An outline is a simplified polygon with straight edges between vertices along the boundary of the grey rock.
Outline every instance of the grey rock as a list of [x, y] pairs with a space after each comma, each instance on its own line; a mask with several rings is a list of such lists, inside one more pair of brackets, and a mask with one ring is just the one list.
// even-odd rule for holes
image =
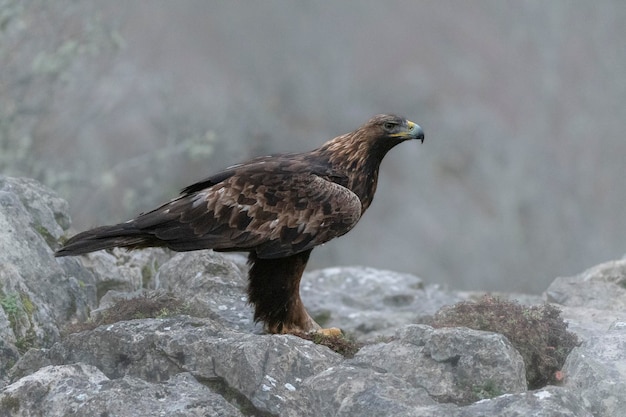
[[398, 330], [397, 339], [387, 343], [381, 343], [364, 347], [349, 362], [384, 370], [408, 382], [413, 386], [425, 389], [431, 397], [441, 402], [467, 403], [487, 395], [522, 392], [526, 390], [526, 383], [523, 359], [504, 336], [498, 334], [462, 328], [448, 328], [436, 329], [422, 325], [412, 325]]
[[136, 290], [148, 285], [156, 272], [157, 262], [162, 262], [171, 256], [169, 252], [157, 249], [129, 253], [122, 251], [98, 253], [76, 258], [54, 258], [53, 251], [59, 246], [57, 242], [69, 225], [69, 219], [67, 203], [41, 184], [29, 179], [0, 177], [0, 243], [0, 345], [0, 387], [6, 382], [7, 371], [29, 347], [50, 347], [58, 340], [63, 328], [73, 321], [88, 320], [90, 312], [98, 309], [100, 298], [110, 289], [129, 291]]
[[361, 339], [373, 340], [378, 336], [392, 336], [398, 327], [420, 321], [425, 316], [430, 316], [443, 306], [456, 303], [463, 298], [436, 285], [425, 285], [421, 279], [413, 275], [362, 267], [343, 267], [341, 268], [330, 268], [304, 273], [301, 285], [302, 300], [313, 317], [323, 322], [322, 326], [337, 327]]
[[[626, 381], [623, 283], [626, 260], [600, 265], [576, 277], [556, 279], [545, 294], [549, 300], [562, 302], [563, 315], [584, 342], [572, 352], [564, 368], [564, 386], [526, 392], [522, 359], [502, 335], [459, 328], [435, 329], [414, 323], [435, 313], [441, 306], [476, 296], [472, 293], [454, 293], [426, 283], [414, 276], [364, 268], [334, 268], [306, 273], [302, 285], [303, 300], [312, 315], [327, 319], [324, 325], [341, 327], [362, 340], [377, 341], [362, 348], [352, 359], [346, 359], [327, 348], [293, 336], [262, 335], [246, 298], [247, 270], [244, 257], [203, 251], [175, 255], [163, 249], [128, 252], [115, 250], [74, 258], [55, 259], [52, 255], [58, 239], [69, 224], [66, 205], [51, 192], [29, 180], [1, 178], [0, 187], [0, 245], [0, 415], [97, 415], [107, 411], [112, 415], [242, 415], [321, 416], [329, 415], [464, 416], [490, 415], [619, 416], [626, 407]], [[73, 321], [83, 321], [110, 307], [115, 300], [152, 291], [167, 292], [184, 301], [191, 315], [123, 321], [60, 337], [63, 328]], [[517, 294], [512, 297], [535, 303], [537, 298]]]
[[14, 382], [26, 376], [31, 374], [44, 367], [54, 365], [49, 355], [49, 349], [45, 348], [32, 348], [19, 357], [14, 366], [12, 366], [7, 375], [7, 382], [10, 381]]
[[88, 271], [80, 271], [83, 282], [73, 276], [79, 269], [78, 263], [70, 264], [66, 268], [52, 257], [53, 248], [68, 222], [67, 205], [49, 190], [32, 180], [0, 177], [0, 263], [0, 304], [4, 312], [0, 316], [0, 330], [2, 359], [0, 363], [0, 380], [3, 380], [8, 367], [14, 363], [15, 352], [23, 352], [33, 346], [49, 346], [59, 338], [60, 328], [74, 317], [86, 319], [89, 308], [95, 306], [89, 302], [89, 291], [82, 283], [90, 283], [94, 278]]
[[568, 324], [568, 330], [573, 332], [578, 335], [581, 340], [584, 340], [605, 334], [613, 324], [620, 321], [620, 319], [626, 317], [624, 311], [607, 310], [603, 310], [595, 308], [559, 306], [563, 317]]
[[11, 323], [3, 308], [0, 308], [0, 388], [6, 383], [7, 371], [19, 360], [19, 352], [16, 346], [17, 341], [14, 333], [11, 327]]
[[28, 178], [16, 178], [0, 176], [0, 192], [4, 192], [10, 194], [18, 196], [20, 203], [30, 215], [32, 219], [30, 226], [35, 228], [46, 240], [51, 246], [55, 246], [57, 241], [63, 234], [63, 230], [69, 228], [70, 222], [68, 203], [64, 200], [57, 196], [55, 192], [36, 181]]
[[123, 249], [115, 248], [114, 249], [86, 254], [76, 258], [60, 258], [60, 262], [78, 261], [84, 269], [92, 273], [95, 278], [95, 297], [101, 309], [109, 305], [100, 305], [108, 291], [125, 292], [132, 292], [144, 289], [151, 289], [156, 287], [155, 279], [159, 268], [175, 254], [167, 249], [157, 248], [149, 248], [140, 250], [128, 251]]
[[[111, 379], [133, 376], [152, 382], [162, 382], [181, 372], [189, 372], [199, 379], [216, 381], [245, 398], [255, 407], [268, 412], [278, 412], [285, 407], [284, 402], [306, 379], [340, 362], [341, 356], [324, 347], [293, 336], [259, 335], [241, 333], [228, 330], [217, 322], [211, 320], [181, 316], [168, 319], [149, 319], [121, 322], [68, 336], [62, 343], [55, 344], [45, 355], [53, 365], [81, 362], [95, 366]], [[28, 374], [27, 364], [21, 362], [16, 365], [22, 369], [22, 374]], [[35, 366], [41, 363], [39, 359], [34, 361]]]
[[570, 329], [577, 333], [582, 341], [581, 345], [573, 350], [568, 357], [563, 368], [565, 387], [577, 392], [584, 404], [594, 415], [609, 416], [626, 416], [626, 333], [624, 323], [626, 315], [626, 259], [604, 263], [593, 267], [574, 277], [558, 278], [550, 285], [544, 296], [550, 301], [564, 305], [562, 315], [568, 321]]
[[484, 291], [454, 291], [455, 294], [464, 300], [471, 301], [478, 301], [486, 296], [494, 297], [500, 299], [518, 303], [524, 305], [532, 305], [543, 304], [545, 301], [542, 294], [527, 294], [511, 292], [512, 293], [493, 291], [486, 292]]
[[480, 417], [487, 416], [510, 417], [592, 417], [591, 413], [585, 409], [581, 401], [574, 392], [560, 387], [549, 386], [544, 389], [515, 394], [506, 394], [496, 397], [482, 400], [470, 405], [460, 407], [452, 404], [445, 404], [415, 408], [409, 413], [400, 415], [410, 417]]
[[[561, 387], [549, 386], [542, 389], [516, 394], [507, 394], [495, 398], [482, 400], [476, 403], [459, 409], [458, 417], [492, 416], [507, 417], [524, 417], [528, 416], [541, 417], [592, 417], [591, 413], [585, 408], [583, 403], [574, 391], [568, 390]], [[444, 416], [457, 414], [440, 414]]]
[[356, 366], [347, 363], [339, 366], [329, 368], [305, 381], [302, 385], [300, 395], [289, 404], [291, 409], [300, 404], [306, 406], [301, 408], [295, 408], [294, 412], [287, 415], [334, 416], [354, 416], [411, 415], [412, 411], [417, 407], [436, 403], [423, 388], [411, 386], [408, 382], [390, 373], [381, 372], [371, 368]]
[[626, 416], [626, 331], [623, 326], [611, 328], [605, 333], [587, 339], [570, 353], [563, 368], [563, 372], [565, 376], [565, 387], [575, 390], [583, 400], [585, 405], [594, 415], [611, 416], [617, 417]]
[[262, 331], [262, 326], [254, 324], [252, 309], [247, 301], [247, 268], [243, 257], [224, 256], [209, 250], [186, 253], [181, 253], [174, 256], [160, 267], [155, 277], [155, 288], [167, 291], [184, 300], [189, 305], [196, 315], [206, 316], [220, 321], [233, 329], [254, 332]]
[[571, 277], [560, 277], [555, 279], [545, 292], [545, 297], [548, 302], [556, 303], [566, 306], [592, 308], [603, 310], [626, 311], [626, 260], [618, 260], [601, 264], [591, 268], [578, 275]]
[[68, 415], [89, 417], [103, 414], [121, 417], [162, 416], [244, 416], [241, 412], [222, 397], [201, 384], [188, 373], [181, 373], [160, 384], [151, 383], [141, 379], [129, 376], [112, 380], [95, 367], [81, 363], [45, 367], [7, 387], [0, 394], [0, 416], [64, 416]]

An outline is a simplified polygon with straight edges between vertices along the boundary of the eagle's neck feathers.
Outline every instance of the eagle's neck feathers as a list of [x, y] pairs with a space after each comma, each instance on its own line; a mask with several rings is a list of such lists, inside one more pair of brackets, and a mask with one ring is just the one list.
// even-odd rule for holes
[[339, 136], [329, 141], [313, 152], [314, 157], [326, 160], [332, 171], [347, 179], [344, 185], [358, 196], [362, 204], [362, 211], [366, 210], [371, 204], [376, 189], [380, 163], [386, 154], [396, 143], [390, 139], [377, 137], [365, 129], [361, 129]]

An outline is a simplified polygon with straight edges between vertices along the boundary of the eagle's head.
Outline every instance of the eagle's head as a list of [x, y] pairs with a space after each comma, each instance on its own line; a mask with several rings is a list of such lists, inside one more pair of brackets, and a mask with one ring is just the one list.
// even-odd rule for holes
[[371, 168], [376, 169], [387, 152], [399, 143], [413, 139], [424, 141], [424, 133], [421, 127], [415, 123], [404, 118], [394, 115], [381, 114], [373, 117], [367, 122], [352, 132], [337, 137], [327, 142], [314, 153], [326, 155], [332, 163], [354, 170], [363, 169], [365, 165], [375, 164]]
[[381, 114], [373, 117], [366, 123], [357, 130], [377, 141], [385, 141], [387, 138], [393, 145], [406, 140], [415, 139], [424, 141], [424, 133], [421, 127], [415, 123], [404, 118], [394, 115]]

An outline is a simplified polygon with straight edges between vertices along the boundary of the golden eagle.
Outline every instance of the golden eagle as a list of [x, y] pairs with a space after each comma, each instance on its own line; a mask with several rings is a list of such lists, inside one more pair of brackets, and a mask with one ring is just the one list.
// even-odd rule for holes
[[346, 233], [353, 228], [371, 203], [376, 189], [380, 163], [387, 152], [401, 142], [412, 139], [424, 140], [423, 130], [417, 124], [394, 115], [377, 115], [354, 131], [337, 137], [310, 152], [259, 157], [227, 169], [183, 189], [180, 197], [124, 223], [92, 229], [70, 238], [54, 256], [71, 256], [116, 247], [132, 249], [159, 246], [178, 251], [210, 249], [217, 251], [248, 251], [249, 275], [248, 298], [255, 310], [253, 319], [264, 322], [266, 332], [274, 333], [293, 333], [317, 331], [321, 328], [305, 310], [299, 294], [300, 280], [311, 252], [314, 247]]

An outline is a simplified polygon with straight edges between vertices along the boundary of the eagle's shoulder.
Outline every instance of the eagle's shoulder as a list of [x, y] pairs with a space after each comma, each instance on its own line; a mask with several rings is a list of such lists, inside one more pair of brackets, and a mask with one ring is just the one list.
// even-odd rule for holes
[[292, 176], [313, 175], [341, 185], [346, 186], [348, 179], [346, 175], [333, 169], [328, 160], [316, 156], [311, 153], [285, 153], [258, 157], [243, 163], [230, 166], [219, 172], [186, 187], [181, 190], [181, 195], [189, 195], [214, 186], [225, 181], [242, 184], [247, 183], [277, 181]]

